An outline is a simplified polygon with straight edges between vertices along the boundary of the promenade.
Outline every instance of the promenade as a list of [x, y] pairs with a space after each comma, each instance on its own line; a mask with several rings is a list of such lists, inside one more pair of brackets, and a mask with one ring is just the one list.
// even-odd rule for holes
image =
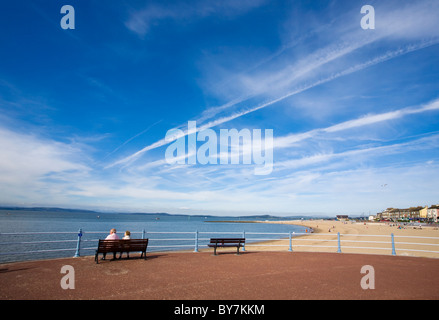
[[[219, 251], [219, 256], [213, 256], [212, 252], [191, 252], [149, 253], [147, 260], [133, 258], [129, 260], [103, 261], [96, 265], [91, 256], [74, 258], [22, 262], [0, 265], [0, 300], [8, 300], [45, 299], [43, 300], [68, 299], [130, 300], [134, 299], [157, 300], [262, 300], [328, 299], [345, 300], [368, 299], [378, 300], [383, 299], [439, 299], [439, 259], [399, 256], [372, 255], [304, 252], [287, 252], [247, 251], [240, 255]], [[374, 267], [375, 289], [362, 289], [361, 282], [363, 276], [361, 269], [366, 265]], [[74, 289], [62, 289], [61, 280], [66, 275], [60, 272], [65, 264], [74, 268]]]

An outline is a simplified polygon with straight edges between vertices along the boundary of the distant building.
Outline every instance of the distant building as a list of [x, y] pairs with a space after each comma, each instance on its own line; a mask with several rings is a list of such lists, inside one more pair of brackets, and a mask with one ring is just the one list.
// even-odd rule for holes
[[428, 216], [428, 206], [426, 206], [419, 211], [420, 219], [422, 220], [426, 220], [428, 219], [427, 214]]
[[380, 213], [377, 214], [377, 220], [396, 221], [408, 221], [413, 220], [432, 221], [437, 222], [437, 218], [439, 209], [439, 205], [435, 206], [431, 206], [429, 209], [428, 206], [423, 207], [421, 206], [407, 208], [403, 209], [393, 208], [388, 208]]
[[349, 219], [348, 215], [338, 215], [336, 216], [337, 220], [341, 221], [345, 221], [349, 220]]
[[439, 209], [439, 205], [433, 205], [427, 209], [427, 220], [431, 221], [438, 222]]
[[386, 209], [380, 213], [377, 214], [377, 219], [380, 220], [384, 220], [389, 221], [395, 219], [399, 219], [401, 209], [389, 208]]

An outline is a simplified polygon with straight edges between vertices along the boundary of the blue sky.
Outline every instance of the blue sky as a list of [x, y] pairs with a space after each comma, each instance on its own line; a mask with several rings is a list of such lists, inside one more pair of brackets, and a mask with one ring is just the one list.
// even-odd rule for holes
[[[269, 214], [284, 215], [307, 214], [373, 214], [386, 208], [438, 204], [439, 156], [439, 1], [270, 1], [266, 0], [184, 1], [74, 1], [19, 0], [0, 3], [0, 205], [53, 206], [102, 210], [232, 215]], [[186, 130], [189, 121], [197, 121], [198, 128], [210, 128], [219, 134], [221, 129], [273, 129], [273, 171], [266, 175], [254, 175], [254, 164], [222, 165], [167, 164], [164, 154], [169, 144], [165, 139], [167, 131], [174, 128]], [[75, 29], [62, 30], [60, 9], [67, 3], [75, 8]], [[371, 4], [375, 10], [375, 29], [361, 29], [361, 6]]]

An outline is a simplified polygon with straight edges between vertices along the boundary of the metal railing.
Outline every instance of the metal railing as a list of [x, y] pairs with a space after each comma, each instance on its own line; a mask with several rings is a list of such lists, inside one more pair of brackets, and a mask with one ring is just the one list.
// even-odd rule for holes
[[[329, 249], [341, 253], [346, 249], [360, 253], [365, 249], [386, 250], [387, 254], [396, 255], [396, 244], [401, 252], [415, 252], [430, 253], [439, 258], [439, 237], [394, 236], [394, 234], [384, 235], [335, 234], [311, 233], [297, 233], [293, 232], [285, 233], [237, 232], [201, 232], [197, 231], [191, 232], [158, 232], [154, 231], [148, 232], [144, 230], [138, 232], [131, 232], [132, 236], [139, 233], [141, 238], [149, 238], [148, 251], [188, 250], [198, 251], [203, 247], [207, 248], [210, 240], [206, 235], [234, 235], [247, 239], [242, 251], [249, 247], [280, 247], [292, 252], [302, 248], [322, 248]], [[37, 232], [15, 233], [0, 233], [0, 261], [2, 256], [13, 255], [44, 254], [62, 252], [74, 252], [74, 257], [79, 257], [89, 250], [95, 250], [99, 239], [92, 236], [98, 234], [107, 235], [108, 231], [92, 231], [84, 233], [80, 228], [78, 232]], [[68, 237], [68, 239], [46, 239], [2, 242], [3, 236], [11, 237], [15, 236], [34, 237], [49, 236]], [[421, 239], [434, 242], [420, 242], [394, 241], [401, 238]], [[348, 240], [353, 236], [358, 237], [381, 238], [385, 240]], [[436, 246], [438, 250], [431, 250], [419, 249], [420, 246], [426, 246], [430, 248]], [[313, 240], [313, 244], [298, 244]], [[55, 245], [65, 244], [63, 248], [56, 248]], [[330, 239], [317, 239], [328, 235]], [[8, 246], [17, 248], [20, 250], [8, 249]], [[345, 243], [354, 244], [361, 243], [361, 245], [348, 245]], [[417, 248], [403, 248], [407, 245]], [[374, 246], [363, 246], [367, 243]], [[91, 237], [84, 238], [84, 234]], [[334, 245], [327, 245], [333, 241]]]
[[[306, 239], [306, 237], [294, 238], [293, 241], [311, 241], [332, 242], [336, 242], [336, 245], [318, 245], [314, 244], [304, 245], [295, 244], [294, 247], [330, 248], [338, 253], [342, 253], [346, 249], [354, 249], [355, 252], [361, 253], [361, 250], [386, 250], [392, 255], [396, 255], [397, 247], [399, 252], [413, 252], [432, 253], [435, 257], [439, 258], [439, 237], [430, 237], [395, 235], [392, 233], [389, 235], [373, 235], [351, 234], [343, 234], [337, 233], [337, 238], [333, 239], [335, 234], [328, 234], [318, 233], [313, 235], [312, 239]], [[372, 240], [350, 240], [349, 237], [360, 237], [381, 238], [387, 240], [370, 241]], [[401, 239], [405, 238], [414, 239], [422, 239], [435, 242], [434, 243], [426, 242], [395, 241], [395, 239]], [[357, 243], [377, 245], [387, 244], [389, 246], [358, 246], [346, 245], [346, 243]], [[436, 246], [438, 250], [428, 250], [416, 248], [417, 249], [408, 248], [405, 246], [426, 247]], [[332, 239], [317, 239], [313, 236], [330, 236]]]

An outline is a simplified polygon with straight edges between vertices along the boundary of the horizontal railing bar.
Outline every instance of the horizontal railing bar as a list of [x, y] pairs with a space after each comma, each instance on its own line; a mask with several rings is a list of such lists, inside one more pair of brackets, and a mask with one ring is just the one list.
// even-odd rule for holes
[[[439, 253], [439, 251], [420, 250], [414, 249], [409, 249], [399, 248], [398, 251], [403, 251], [401, 252], [408, 251], [415, 251], [424, 252]], [[364, 249], [379, 249], [388, 250], [391, 248], [387, 248], [369, 247], [358, 247], [344, 246], [341, 248], [347, 248]]]
[[429, 246], [427, 245], [434, 246], [438, 246], [439, 244], [423, 243], [417, 243], [401, 242], [395, 242], [395, 244], [410, 245], [420, 245], [420, 246], [424, 245]]
[[435, 251], [423, 250], [409, 249], [405, 249], [401, 248], [397, 250], [400, 251], [413, 251], [426, 252], [435, 253], [439, 253], [439, 251]]
[[292, 235], [298, 235], [315, 236], [337, 236], [337, 233], [296, 233], [292, 232]]
[[[292, 241], [318, 241], [322, 242], [327, 241], [329, 242], [338, 241], [337, 239], [309, 239], [299, 238], [295, 239], [297, 238], [292, 238]], [[279, 239], [282, 240], [289, 240], [287, 239]]]
[[246, 238], [246, 241], [288, 241], [288, 238], [282, 239], [275, 239], [259, 238], [261, 239], [257, 238]]
[[194, 234], [197, 232], [163, 232], [147, 231], [149, 232], [145, 232], [145, 234]]
[[384, 248], [380, 247], [363, 247], [347, 246], [342, 246], [342, 249], [348, 248], [363, 249], [372, 249], [387, 250], [391, 250], [391, 247]]
[[59, 241], [53, 240], [47, 241], [37, 241], [19, 242], [10, 242], [0, 243], [0, 245], [5, 245], [22, 244], [30, 244], [47, 243], [54, 243], [71, 242], [77, 242], [77, 240], [57, 240]]
[[396, 235], [393, 237], [398, 238], [417, 238], [430, 239], [434, 239], [439, 240], [439, 237], [428, 237], [412, 236], [406, 236]]
[[[82, 235], [89, 234], [104, 234], [108, 235], [110, 233], [107, 231], [86, 231], [82, 230]], [[133, 232], [129, 232], [132, 234], [141, 234], [144, 232], [131, 231]], [[76, 234], [78, 233], [76, 232], [75, 232]], [[118, 233], [123, 233], [121, 232], [120, 232]]]
[[[183, 241], [194, 241], [194, 239], [193, 238], [189, 238], [179, 239], [178, 238], [172, 239], [151, 239], [150, 237], [149, 241], [172, 241], [176, 240]], [[199, 238], [198, 240], [200, 240]]]
[[370, 241], [354, 240], [345, 240], [341, 239], [341, 242], [344, 243], [383, 243], [392, 244], [388, 241]]
[[287, 245], [282, 245], [266, 244], [246, 244], [245, 247], [249, 246], [252, 247], [250, 246], [259, 247], [284, 247]]
[[376, 235], [360, 234], [340, 234], [340, 236], [348, 236], [365, 237], [383, 237], [387, 238], [391, 235]]
[[288, 237], [289, 233], [271, 233], [255, 232], [245, 232], [246, 236], [248, 234], [261, 234], [270, 235], [274, 234], [281, 235], [287, 235]]
[[46, 234], [77, 234], [77, 232], [22, 232], [20, 233], [0, 233], [0, 235], [29, 235]]
[[73, 251], [76, 249], [74, 248], [69, 248], [67, 249], [55, 249], [37, 250], [32, 251], [16, 252], [1, 252], [0, 255], [7, 255], [20, 254], [35, 253], [50, 252], [67, 251]]
[[206, 232], [197, 232], [200, 234], [241, 234], [244, 232], [225, 232], [227, 231], [221, 232], [210, 232], [204, 231]]
[[[340, 236], [347, 236], [366, 237], [388, 237], [391, 235], [376, 235], [358, 234], [340, 234]], [[395, 235], [394, 234], [394, 238], [419, 238], [430, 239], [434, 239], [439, 240], [439, 237], [429, 237], [413, 236]], [[315, 235], [317, 235], [316, 233]]]
[[193, 247], [193, 245], [153, 245], [149, 246], [148, 244], [148, 248], [152, 248], [165, 247]]
[[336, 246], [327, 246], [311, 245], [296, 245], [293, 247], [317, 247], [332, 248], [339, 248]]

